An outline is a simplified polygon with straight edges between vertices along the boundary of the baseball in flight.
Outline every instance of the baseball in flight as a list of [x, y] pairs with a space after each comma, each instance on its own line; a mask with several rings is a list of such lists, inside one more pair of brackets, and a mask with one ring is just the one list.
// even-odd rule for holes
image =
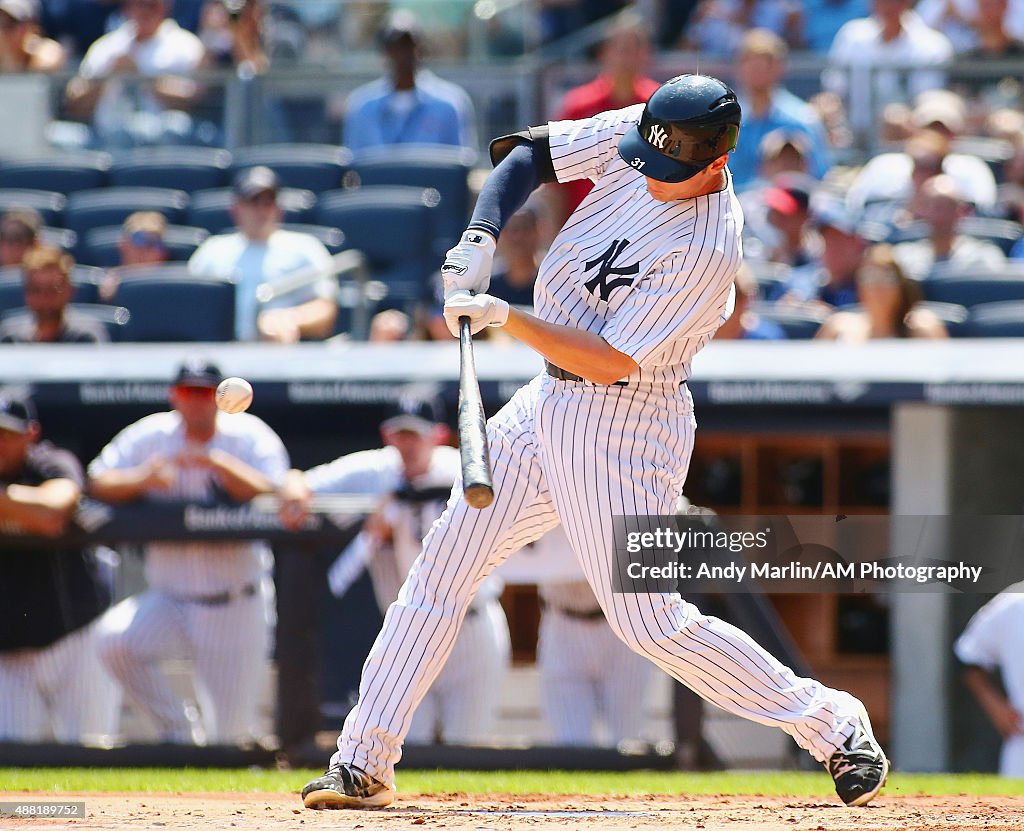
[[246, 411], [252, 403], [253, 397], [253, 388], [249, 382], [239, 377], [229, 377], [220, 382], [216, 391], [216, 405], [220, 410], [230, 414], [240, 413]]

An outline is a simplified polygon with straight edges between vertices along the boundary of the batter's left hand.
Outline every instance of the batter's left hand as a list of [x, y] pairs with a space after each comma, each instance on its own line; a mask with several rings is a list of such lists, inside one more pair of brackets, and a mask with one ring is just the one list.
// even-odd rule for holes
[[487, 294], [470, 295], [467, 291], [454, 292], [446, 301], [443, 312], [446, 324], [453, 337], [459, 338], [459, 318], [465, 316], [470, 319], [471, 331], [474, 335], [488, 326], [501, 327], [507, 322], [509, 314], [509, 304], [505, 301]]

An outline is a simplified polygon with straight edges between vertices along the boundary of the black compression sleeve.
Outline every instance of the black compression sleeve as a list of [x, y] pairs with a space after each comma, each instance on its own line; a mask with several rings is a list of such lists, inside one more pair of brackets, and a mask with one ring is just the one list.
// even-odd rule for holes
[[485, 182], [478, 197], [468, 228], [486, 231], [496, 238], [507, 221], [526, 201], [530, 194], [541, 184], [534, 158], [535, 148], [531, 143], [522, 143], [512, 148], [493, 170]]

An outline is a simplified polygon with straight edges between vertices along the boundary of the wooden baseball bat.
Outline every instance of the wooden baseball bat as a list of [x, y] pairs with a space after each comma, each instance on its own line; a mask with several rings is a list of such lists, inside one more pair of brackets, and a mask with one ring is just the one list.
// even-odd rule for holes
[[470, 322], [469, 317], [463, 316], [459, 318], [460, 342], [460, 385], [458, 415], [458, 425], [464, 496], [470, 506], [477, 509], [487, 508], [492, 502], [494, 494], [486, 431], [486, 420], [475, 367]]

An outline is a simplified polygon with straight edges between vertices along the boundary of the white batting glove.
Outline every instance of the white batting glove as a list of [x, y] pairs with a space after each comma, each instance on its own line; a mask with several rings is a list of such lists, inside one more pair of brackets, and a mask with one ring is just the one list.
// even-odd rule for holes
[[486, 292], [489, 284], [496, 243], [495, 238], [486, 232], [473, 229], [464, 232], [460, 241], [456, 246], [448, 251], [441, 269], [444, 291], [446, 301], [454, 291], [469, 291], [478, 294]]
[[445, 302], [443, 313], [447, 327], [454, 337], [459, 338], [459, 318], [463, 316], [469, 317], [472, 335], [487, 327], [501, 327], [507, 322], [509, 314], [509, 304], [505, 301], [487, 294], [470, 295], [468, 291], [455, 291]]

